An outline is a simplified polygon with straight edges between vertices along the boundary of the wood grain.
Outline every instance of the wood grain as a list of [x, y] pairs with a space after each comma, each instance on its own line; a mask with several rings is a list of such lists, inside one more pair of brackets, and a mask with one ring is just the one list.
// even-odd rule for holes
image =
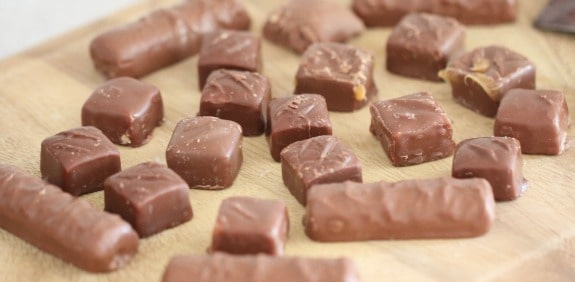
[[[358, 265], [363, 281], [465, 281], [518, 280], [558, 281], [574, 279], [575, 275], [575, 193], [573, 189], [575, 165], [575, 147], [560, 156], [526, 156], [524, 174], [530, 183], [527, 192], [516, 201], [497, 204], [497, 218], [493, 229], [485, 236], [473, 239], [449, 240], [378, 241], [350, 243], [315, 243], [304, 235], [301, 220], [304, 210], [281, 183], [280, 165], [272, 161], [264, 137], [244, 138], [245, 160], [240, 174], [233, 187], [219, 192], [191, 190], [190, 197], [195, 215], [193, 221], [142, 241], [139, 253], [127, 267], [114, 273], [97, 275], [85, 272], [42, 252], [0, 229], [0, 281], [64, 281], [158, 281], [169, 258], [176, 254], [187, 253], [203, 254], [208, 246], [217, 209], [222, 199], [234, 195], [244, 195], [281, 199], [288, 204], [292, 226], [286, 252], [290, 255], [329, 257], [348, 256]], [[92, 90], [105, 79], [93, 69], [87, 52], [89, 41], [99, 33], [113, 26], [133, 20], [154, 8], [174, 1], [147, 1], [0, 62], [0, 162], [17, 165], [39, 176], [39, 149], [41, 140], [63, 130], [80, 126], [80, 108]], [[538, 87], [565, 91], [570, 109], [575, 109], [575, 58], [575, 36], [540, 32], [532, 28], [531, 22], [546, 1], [522, 0], [517, 24], [468, 28], [467, 49], [493, 44], [505, 45], [523, 54], [536, 63]], [[200, 95], [197, 85], [196, 56], [148, 76], [142, 80], [160, 87], [166, 106], [166, 122], [155, 130], [151, 143], [137, 149], [120, 147], [124, 168], [149, 160], [164, 162], [165, 149], [175, 125], [182, 118], [196, 114]], [[478, 115], [454, 103], [447, 84], [426, 82], [394, 76], [384, 70], [385, 44], [390, 28], [368, 30], [351, 43], [372, 51], [376, 57], [375, 77], [381, 100], [425, 90], [431, 91], [454, 122], [454, 137], [457, 142], [466, 138], [492, 135], [493, 120]], [[377, 141], [368, 133], [369, 111], [365, 108], [355, 113], [330, 113], [335, 133], [353, 148], [363, 164], [365, 182], [446, 176], [450, 174], [451, 158], [411, 167], [397, 168], [391, 166]], [[274, 96], [290, 95], [294, 88], [293, 83], [299, 57], [266, 41], [263, 46], [264, 72], [272, 80]], [[282, 1], [245, 0], [254, 21], [253, 31], [260, 33], [266, 14]], [[102, 191], [84, 197], [98, 207], [103, 208]], [[573, 127], [568, 133], [573, 140]]]

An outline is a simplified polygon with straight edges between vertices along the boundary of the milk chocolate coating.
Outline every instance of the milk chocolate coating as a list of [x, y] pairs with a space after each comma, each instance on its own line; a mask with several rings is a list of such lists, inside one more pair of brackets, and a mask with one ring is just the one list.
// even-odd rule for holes
[[232, 185], [239, 172], [243, 160], [242, 149], [242, 130], [240, 125], [235, 122], [212, 117], [195, 117], [183, 119], [177, 124], [166, 150], [166, 159], [168, 167], [174, 171], [184, 179], [191, 188], [213, 190], [226, 188]]
[[117, 216], [106, 213], [91, 206], [86, 200], [74, 197], [64, 192], [55, 186], [47, 184], [41, 180], [15, 167], [6, 165], [0, 165], [0, 227], [44, 251], [87, 271], [94, 272], [107, 272], [116, 270], [126, 265], [137, 252], [139, 241], [138, 236], [130, 225]]
[[325, 98], [316, 94], [300, 94], [272, 99], [268, 107], [268, 119], [266, 136], [270, 147], [271, 155], [275, 161], [280, 162], [280, 152], [291, 143], [316, 136], [332, 134], [332, 128], [326, 103]]
[[329, 0], [290, 0], [284, 5], [270, 13], [263, 28], [263, 34], [265, 38], [276, 44], [280, 45], [297, 53], [303, 53], [311, 44], [319, 42], [345, 42], [360, 34], [365, 28], [360, 19], [356, 16], [347, 8], [339, 4]]
[[568, 148], [567, 131], [570, 125], [570, 119], [568, 107], [563, 92], [552, 90], [539, 90], [513, 89], [505, 94], [503, 98], [495, 120], [494, 131], [494, 136], [505, 136], [514, 137], [520, 141], [522, 153], [527, 154], [556, 155], [563, 153]]
[[271, 98], [271, 86], [268, 78], [258, 73], [242, 71], [225, 70], [221, 69], [213, 72], [208, 78], [206, 85], [202, 91], [199, 114], [201, 116], [213, 116], [234, 121], [241, 125], [244, 136], [257, 136], [263, 134], [265, 130], [265, 112]]
[[257, 72], [261, 71], [261, 39], [253, 33], [249, 32], [223, 30], [210, 33], [204, 36], [198, 60], [198, 65], [199, 83], [200, 89], [204, 88], [207, 79], [211, 72], [218, 69], [230, 69]]
[[120, 215], [125, 220], [130, 223], [141, 238], [149, 236], [191, 220], [193, 214], [189, 198], [189, 187], [183, 179], [164, 165], [152, 162], [145, 162], [122, 171], [110, 177], [105, 181], [104, 198], [106, 211]]
[[507, 201], [517, 199], [527, 188], [527, 182], [523, 177], [522, 171], [523, 167], [523, 161], [520, 144], [517, 139], [508, 137], [483, 137], [481, 138], [474, 138], [461, 141], [457, 147], [453, 159], [452, 172], [452, 176], [456, 178], [473, 178], [477, 177], [486, 179], [492, 187], [495, 200], [500, 201]]
[[309, 47], [303, 55], [296, 76], [296, 84], [295, 93], [314, 93], [322, 95], [326, 99], [328, 110], [335, 111], [350, 112], [358, 109], [366, 105], [373, 97], [377, 95], [377, 90], [373, 78], [373, 55], [368, 51], [351, 46], [339, 43], [323, 42], [325, 43], [316, 43]]
[[86, 126], [89, 125], [97, 127], [115, 144], [137, 147], [144, 145], [151, 139], [154, 128], [162, 123], [164, 114], [163, 111], [163, 102], [160, 92], [156, 87], [128, 77], [123, 77], [110, 80], [98, 87], [87, 100], [82, 107], [82, 125]]
[[90, 54], [96, 68], [109, 78], [125, 76], [140, 77], [196, 54], [200, 49], [203, 35], [219, 28], [245, 30], [250, 28], [250, 19], [244, 6], [237, 0], [189, 0], [171, 7], [156, 10], [134, 22], [123, 25], [107, 31], [94, 38], [90, 45]]
[[327, 135], [323, 135], [292, 143], [281, 151], [282, 176], [284, 185], [288, 188], [290, 192], [302, 205], [306, 205], [307, 194], [310, 188], [314, 185], [318, 184], [343, 182], [349, 180], [349, 181], [362, 182], [362, 172], [360, 162], [351, 149], [344, 144], [338, 137]]
[[435, 81], [441, 81], [438, 72], [446, 67], [448, 62], [464, 52], [465, 42], [465, 27], [453, 19], [435, 15], [421, 13], [423, 14], [410, 14], [404, 17], [400, 23], [395, 27], [388, 39], [386, 47], [386, 67], [388, 71], [400, 75], [420, 79]]
[[239, 256], [217, 253], [209, 256], [181, 255], [173, 257], [167, 266], [162, 279], [163, 282], [179, 282], [189, 281], [193, 277], [193, 282], [267, 282], [271, 281], [278, 282], [310, 281], [317, 282], [359, 282], [359, 275], [354, 263], [348, 259], [342, 258], [334, 259], [287, 257], [278, 257], [263, 255], [252, 256], [254, 255]]
[[276, 200], [252, 198], [250, 197], [233, 197], [223, 200], [220, 206], [212, 236], [212, 244], [210, 248], [210, 252], [224, 252], [232, 254], [252, 254], [265, 253], [271, 255], [283, 255], [289, 231], [289, 221], [287, 207], [283, 202]]
[[489, 47], [477, 48], [450, 62], [445, 70], [440, 73], [440, 76], [451, 84], [453, 97], [460, 104], [483, 115], [490, 117], [495, 117], [501, 99], [504, 93], [514, 88], [535, 89], [536, 71], [534, 64], [523, 56], [502, 46], [487, 46]]
[[118, 150], [99, 129], [91, 126], [86, 126], [61, 132], [42, 141], [40, 159], [40, 171], [43, 179], [50, 183], [60, 187], [64, 191], [76, 196], [102, 190], [104, 181], [108, 177], [120, 171], [121, 167], [120, 154]]
[[370, 106], [371, 118], [370, 130], [380, 142], [385, 152], [394, 166], [408, 166], [445, 158], [452, 155], [456, 144], [452, 139], [452, 129], [451, 122], [443, 110], [436, 102], [432, 95], [427, 92], [423, 92], [383, 101], [376, 101]]
[[540, 14], [536, 20], [535, 19], [534, 25], [539, 28], [554, 31], [564, 32], [571, 33], [575, 33], [575, 17], [573, 16], [575, 13], [575, 2], [571, 0], [550, 0], [548, 4]]
[[431, 13], [454, 18], [466, 25], [485, 25], [498, 24], [515, 21], [517, 14], [518, 4], [518, 0], [409, 0], [353, 0], [352, 8], [357, 15], [363, 20], [366, 25], [371, 27], [380, 26], [392, 26], [399, 22], [404, 16], [410, 13], [419, 12]]
[[369, 184], [362, 184], [350, 182], [317, 185], [310, 190], [304, 218], [305, 232], [312, 240], [325, 242], [400, 239], [436, 239], [473, 237], [485, 234], [490, 228], [494, 220], [495, 204], [491, 187], [485, 179], [477, 178], [465, 179], [440, 178], [423, 180], [408, 180], [395, 183], [380, 182]]

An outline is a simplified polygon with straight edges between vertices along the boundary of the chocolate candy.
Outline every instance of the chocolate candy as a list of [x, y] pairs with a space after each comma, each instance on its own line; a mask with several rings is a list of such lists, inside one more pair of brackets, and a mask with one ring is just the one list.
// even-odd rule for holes
[[348, 180], [358, 182], [362, 182], [362, 172], [360, 162], [351, 149], [346, 146], [338, 137], [328, 135], [324, 135], [292, 143], [281, 151], [282, 176], [284, 185], [288, 188], [290, 192], [302, 205], [306, 205], [307, 194], [310, 188], [314, 185], [322, 183], [329, 183], [342, 182]]
[[42, 141], [40, 159], [40, 171], [43, 178], [48, 182], [58, 186], [63, 190], [75, 196], [102, 190], [104, 181], [108, 177], [120, 171], [121, 167], [120, 154], [118, 150], [99, 129], [89, 126], [67, 130], [59, 133]]
[[235, 122], [212, 117], [195, 117], [183, 119], [177, 124], [166, 150], [166, 159], [168, 167], [181, 176], [188, 184], [190, 188], [214, 190], [227, 188], [232, 185], [240, 169], [243, 160], [242, 149], [242, 130], [240, 125]]
[[204, 36], [201, 49], [199, 54], [198, 65], [199, 83], [200, 89], [204, 88], [207, 79], [211, 72], [218, 69], [230, 69], [257, 72], [261, 71], [261, 41], [259, 37], [252, 33], [248, 32], [223, 30], [211, 33]]
[[501, 99], [504, 93], [511, 89], [516, 88], [535, 89], [535, 66], [528, 59], [521, 55], [502, 46], [489, 46], [482, 48], [478, 48], [450, 62], [445, 70], [440, 73], [440, 76], [451, 84], [453, 97], [458, 103], [483, 115], [490, 117], [495, 116]]
[[387, 70], [393, 73], [409, 77], [434, 81], [441, 81], [438, 72], [446, 67], [448, 61], [456, 57], [464, 52], [465, 40], [465, 27], [454, 19], [430, 14], [409, 14], [395, 27], [388, 39], [386, 47], [387, 58], [386, 63]]
[[265, 130], [265, 110], [271, 98], [271, 86], [268, 78], [258, 73], [242, 71], [226, 70], [215, 70], [208, 78], [207, 83], [202, 92], [199, 115], [202, 116], [213, 116], [234, 121], [241, 125], [244, 136], [255, 136], [263, 134]]
[[308, 281], [321, 282], [358, 282], [359, 278], [357, 269], [351, 260], [342, 258], [336, 259], [285, 257], [278, 257], [262, 255], [253, 256], [253, 255], [240, 256], [217, 253], [210, 256], [182, 255], [172, 258], [166, 268], [162, 280], [164, 282], [172, 282], [189, 281], [192, 276], [194, 282], [266, 282], [270, 281], [279, 282]]
[[280, 152], [291, 143], [316, 136], [332, 134], [332, 128], [325, 99], [321, 96], [316, 94], [302, 94], [272, 99], [268, 107], [268, 120], [266, 136], [270, 145], [271, 155], [275, 161], [280, 161]]
[[250, 27], [250, 19], [243, 5], [237, 0], [189, 0], [169, 8], [158, 9], [136, 21], [110, 30], [94, 38], [90, 45], [90, 54], [96, 68], [109, 78], [125, 76], [140, 77], [196, 54], [200, 49], [203, 35], [219, 28], [245, 30]]
[[274, 43], [282, 46], [298, 53], [302, 53], [312, 44], [318, 42], [345, 42], [361, 33], [365, 28], [361, 20], [354, 15], [349, 9], [339, 4], [329, 0], [289, 0], [286, 4], [271, 13], [268, 17], [264, 26], [263, 31], [264, 37]]
[[536, 20], [535, 19], [534, 25], [539, 28], [554, 31], [564, 32], [571, 33], [575, 33], [575, 17], [572, 16], [575, 14], [575, 2], [571, 0], [550, 0], [548, 4], [540, 14]]
[[193, 214], [189, 199], [189, 187], [183, 179], [164, 165], [152, 162], [146, 162], [124, 170], [110, 177], [105, 181], [104, 198], [106, 211], [117, 214], [132, 225], [141, 238], [147, 237], [190, 220]]
[[513, 89], [506, 93], [502, 100], [495, 120], [494, 131], [494, 136], [505, 136], [514, 137], [520, 141], [522, 153], [527, 154], [557, 155], [562, 153], [567, 147], [567, 130], [570, 124], [569, 112], [563, 92], [551, 90], [539, 90]]
[[420, 12], [431, 13], [455, 18], [462, 23], [472, 25], [479, 25], [498, 24], [515, 21], [517, 13], [518, 0], [512, 0], [437, 0], [353, 0], [352, 7], [354, 11], [364, 22], [368, 26], [390, 26], [394, 25], [398, 22], [407, 14], [415, 12]]
[[91, 272], [107, 272], [116, 270], [126, 265], [137, 252], [139, 241], [138, 236], [133, 230], [130, 225], [117, 216], [108, 214], [93, 207], [86, 200], [74, 197], [64, 192], [55, 186], [47, 184], [41, 180], [15, 167], [6, 165], [0, 165], [0, 227], [36, 247], [78, 267]]
[[491, 187], [485, 179], [477, 178], [465, 179], [440, 178], [423, 180], [408, 180], [395, 183], [380, 182], [369, 184], [362, 184], [350, 182], [316, 185], [308, 192], [308, 201], [304, 218], [305, 232], [312, 240], [324, 242], [399, 239], [431, 239], [471, 237], [483, 235], [489, 230], [494, 220], [495, 204]]
[[210, 248], [210, 252], [226, 252], [232, 254], [249, 254], [266, 253], [272, 255], [283, 255], [289, 231], [289, 220], [286, 205], [280, 201], [276, 200], [259, 199], [248, 197], [232, 197], [222, 201], [218, 214], [212, 236], [212, 244]]
[[161, 95], [159, 90], [153, 86], [128, 77], [123, 77], [110, 80], [97, 88], [83, 105], [82, 110], [82, 126], [92, 125], [98, 128], [115, 144], [137, 147], [144, 145], [151, 139], [153, 129], [162, 123], [163, 119], [163, 104]]
[[385, 152], [394, 166], [404, 166], [413, 165], [444, 158], [453, 154], [455, 144], [452, 138], [452, 129], [451, 122], [443, 110], [436, 102], [432, 95], [427, 92], [423, 92], [383, 101], [376, 101], [370, 106], [371, 118], [370, 130], [380, 142]]
[[334, 111], [350, 112], [358, 109], [367, 104], [367, 102], [377, 94], [377, 89], [374, 83], [373, 76], [373, 55], [368, 51], [347, 45], [337, 43], [326, 42], [322, 43], [316, 43], [309, 47], [303, 55], [296, 76], [296, 84], [295, 93], [314, 93], [322, 95], [326, 100], [328, 109]]
[[495, 200], [502, 201], [507, 201], [516, 199], [523, 192], [527, 189], [527, 181], [522, 177], [523, 161], [520, 144], [517, 139], [506, 137], [483, 137], [464, 140], [459, 143], [456, 149], [453, 159], [452, 172], [452, 176], [456, 178], [472, 178], [477, 177], [486, 179], [492, 187]]

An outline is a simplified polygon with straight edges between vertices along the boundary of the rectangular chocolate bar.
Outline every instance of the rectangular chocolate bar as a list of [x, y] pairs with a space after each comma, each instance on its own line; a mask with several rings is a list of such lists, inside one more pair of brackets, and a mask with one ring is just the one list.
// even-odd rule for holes
[[380, 182], [369, 184], [350, 182], [316, 185], [308, 192], [308, 201], [304, 218], [305, 232], [312, 240], [324, 242], [396, 239], [434, 239], [471, 237], [483, 235], [489, 230], [494, 220], [495, 204], [492, 189], [488, 181], [481, 178], [462, 179], [445, 178], [421, 180], [408, 180], [395, 183]]

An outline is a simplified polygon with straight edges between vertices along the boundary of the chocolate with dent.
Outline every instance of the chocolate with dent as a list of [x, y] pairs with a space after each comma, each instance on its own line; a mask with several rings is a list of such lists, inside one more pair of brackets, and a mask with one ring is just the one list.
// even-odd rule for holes
[[533, 63], [523, 56], [505, 47], [494, 45], [475, 49], [450, 62], [445, 70], [441, 71], [440, 76], [451, 84], [453, 98], [460, 104], [483, 115], [490, 117], [495, 117], [501, 99], [504, 93], [514, 88], [535, 89], [536, 68]]
[[527, 182], [523, 177], [522, 171], [523, 167], [523, 161], [520, 144], [517, 139], [508, 137], [482, 137], [463, 140], [458, 144], [453, 157], [452, 172], [452, 176], [456, 178], [473, 178], [475, 177], [487, 179], [492, 187], [495, 200], [500, 201], [507, 201], [517, 199], [527, 188]]
[[369, 51], [340, 43], [324, 42], [314, 44], [309, 47], [303, 55], [296, 76], [296, 84], [295, 93], [314, 93], [322, 95], [326, 99], [328, 110], [333, 111], [351, 112], [358, 109], [366, 105], [373, 97], [377, 95], [377, 90], [373, 78], [373, 56]]
[[362, 182], [362, 171], [360, 162], [351, 149], [347, 146], [337, 137], [329, 135], [323, 135], [292, 143], [281, 151], [282, 176], [284, 185], [288, 188], [290, 192], [302, 205], [306, 205], [307, 194], [313, 185], [319, 184], [349, 181]]
[[346, 42], [364, 31], [365, 27], [359, 18], [352, 13], [348, 8], [329, 0], [290, 0], [284, 5], [270, 13], [263, 28], [263, 36], [274, 43], [289, 49], [297, 53], [303, 53], [311, 44], [319, 42]]
[[176, 126], [166, 150], [166, 159], [168, 167], [182, 177], [191, 188], [198, 189], [217, 190], [226, 188], [231, 186], [239, 172], [243, 161], [242, 148], [242, 130], [240, 125], [235, 122], [214, 117], [195, 117], [182, 119]]
[[324, 97], [316, 94], [302, 94], [272, 99], [268, 107], [267, 116], [267, 126], [266, 135], [270, 147], [271, 155], [275, 161], [280, 162], [280, 153], [285, 147], [294, 142], [310, 138], [316, 136], [332, 134], [332, 128], [327, 107], [326, 102]]
[[42, 141], [40, 157], [40, 171], [43, 179], [50, 183], [60, 187], [64, 191], [76, 196], [102, 190], [105, 179], [121, 170], [121, 165], [120, 154], [118, 150], [99, 129], [91, 126], [86, 126], [61, 132]]
[[190, 281], [190, 277], [194, 277], [194, 282], [267, 282], [271, 281], [278, 282], [308, 281], [321, 282], [360, 282], [358, 271], [353, 261], [343, 258], [332, 259], [322, 258], [282, 257], [263, 255], [248, 255], [240, 256], [217, 253], [213, 255], [199, 256], [195, 255], [181, 255], [173, 257], [168, 264], [162, 278], [162, 282], [179, 282]]
[[494, 136], [506, 136], [513, 137], [519, 140], [522, 153], [527, 154], [556, 155], [562, 154], [568, 147], [567, 131], [570, 125], [570, 119], [568, 107], [563, 92], [552, 90], [541, 90], [513, 89], [506, 93], [502, 100], [495, 119], [494, 130]]
[[156, 87], [129, 77], [123, 77], [110, 80], [98, 87], [87, 100], [82, 107], [82, 125], [86, 126], [89, 125], [97, 127], [115, 144], [137, 147], [144, 145], [151, 139], [153, 130], [163, 122], [163, 103], [160, 91]]
[[108, 78], [127, 76], [138, 78], [182, 60], [199, 52], [203, 35], [219, 28], [245, 30], [250, 28], [250, 19], [245, 8], [239, 0], [188, 0], [174, 6], [156, 10], [134, 22], [123, 25], [107, 31], [94, 38], [90, 44], [90, 54], [96, 68]]
[[268, 78], [258, 73], [242, 71], [227, 70], [221, 69], [213, 72], [208, 78], [206, 86], [202, 89], [199, 116], [213, 116], [234, 121], [241, 125], [244, 136], [257, 136], [263, 134], [265, 130], [265, 110], [271, 98], [271, 86]]
[[124, 267], [137, 252], [139, 241], [138, 236], [131, 226], [116, 215], [109, 214], [91, 206], [89, 202], [81, 198], [76, 198], [56, 187], [15, 167], [7, 165], [0, 165], [0, 227], [27, 242], [46, 252], [87, 271], [94, 272], [110, 272]]
[[191, 220], [193, 214], [189, 198], [189, 187], [183, 179], [164, 165], [152, 162], [145, 162], [122, 171], [106, 179], [104, 186], [104, 195], [105, 211], [117, 214], [130, 223], [141, 238], [147, 237]]
[[212, 235], [212, 243], [209, 252], [223, 252], [240, 255], [264, 253], [271, 255], [283, 255], [289, 231], [289, 221], [287, 207], [283, 202], [276, 200], [247, 197], [232, 197], [226, 199], [221, 203]]
[[388, 71], [400, 75], [420, 79], [435, 81], [441, 81], [438, 72], [446, 67], [448, 62], [464, 52], [465, 42], [465, 27], [454, 19], [431, 14], [420, 13], [422, 14], [410, 14], [404, 17], [398, 25], [393, 30], [387, 41], [386, 50], [386, 67]]
[[541, 29], [570, 33], [575, 33], [575, 2], [571, 0], [550, 0], [548, 4], [540, 14], [534, 23], [535, 26]]
[[371, 27], [380, 26], [392, 26], [399, 22], [404, 16], [410, 13], [420, 12], [436, 14], [454, 18], [466, 25], [484, 25], [499, 24], [516, 21], [518, 6], [518, 0], [409, 0], [353, 0], [352, 8], [357, 15], [363, 20], [366, 25]]
[[452, 123], [443, 110], [436, 102], [432, 95], [426, 91], [393, 99], [375, 102], [370, 106], [371, 118], [370, 130], [380, 142], [385, 152], [394, 166], [408, 166], [445, 158], [452, 155], [456, 144], [452, 139]]
[[398, 239], [433, 239], [473, 237], [482, 235], [489, 231], [495, 216], [495, 204], [491, 187], [487, 180], [479, 178], [464, 179], [446, 178], [420, 180], [408, 180], [395, 183], [380, 182], [369, 184], [362, 184], [350, 182], [316, 185], [308, 192], [308, 201], [304, 218], [305, 232], [312, 240], [323, 242], [356, 241]]

